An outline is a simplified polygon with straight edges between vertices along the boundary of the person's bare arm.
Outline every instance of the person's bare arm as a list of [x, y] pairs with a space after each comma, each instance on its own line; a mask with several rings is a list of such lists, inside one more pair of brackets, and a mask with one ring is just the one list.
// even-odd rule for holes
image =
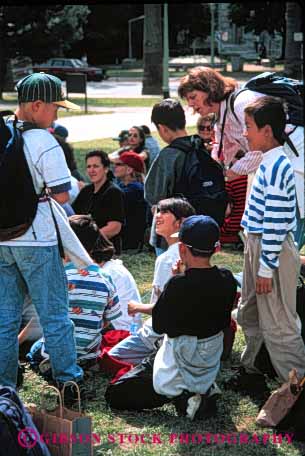
[[20, 346], [23, 342], [24, 342], [33, 326], [34, 320], [34, 318], [32, 317], [27, 324], [21, 331], [18, 336], [18, 342]]
[[139, 312], [144, 314], [151, 315], [154, 304], [145, 304], [137, 302], [137, 301], [132, 300], [128, 302], [128, 314], [132, 316]]
[[99, 229], [99, 232], [106, 236], [109, 240], [110, 239], [121, 232], [122, 223], [120, 222], [114, 221], [110, 221], [103, 227]]
[[63, 204], [69, 201], [69, 193], [67, 192], [61, 192], [63, 193], [51, 194], [52, 198], [58, 203], [61, 204]]
[[143, 150], [140, 154], [139, 152], [139, 155], [143, 160], [144, 161], [149, 158], [147, 150]]

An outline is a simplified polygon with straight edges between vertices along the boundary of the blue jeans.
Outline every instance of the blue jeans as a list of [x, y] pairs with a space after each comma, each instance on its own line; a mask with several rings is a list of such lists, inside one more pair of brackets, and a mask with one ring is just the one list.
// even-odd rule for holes
[[83, 376], [83, 371], [76, 363], [76, 354], [73, 330], [73, 324], [68, 315], [68, 296], [66, 276], [57, 246], [33, 247], [16, 246], [12, 247], [0, 245], [0, 379], [0, 384], [15, 387], [17, 376], [18, 346], [18, 333], [20, 326], [25, 294], [28, 292], [37, 311], [46, 341], [46, 349], [50, 356], [53, 376], [59, 383], [71, 380], [80, 381]]
[[146, 346], [142, 341], [141, 337], [137, 334], [133, 334], [135, 335], [131, 335], [124, 339], [112, 348], [108, 353], [110, 355], [121, 360], [131, 364], [139, 364], [145, 357], [150, 355], [153, 351]]

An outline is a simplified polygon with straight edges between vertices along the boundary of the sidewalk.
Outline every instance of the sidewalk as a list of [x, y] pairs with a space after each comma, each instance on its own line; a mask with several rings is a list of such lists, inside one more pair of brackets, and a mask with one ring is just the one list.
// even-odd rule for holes
[[[151, 124], [151, 108], [136, 107], [132, 108], [128, 107], [124, 108], [101, 108], [99, 108], [108, 111], [104, 114], [94, 114], [88, 116], [84, 115], [61, 118], [59, 122], [68, 129], [69, 133], [68, 141], [72, 143], [75, 142], [103, 138], [116, 137], [122, 129], [128, 129], [133, 126], [141, 125], [145, 124], [149, 127], [151, 131], [156, 131], [154, 124]], [[187, 126], [191, 126], [196, 125], [198, 115], [192, 115], [190, 110], [186, 108], [185, 110]], [[108, 113], [110, 109], [111, 109], [112, 113]]]
[[[75, 142], [106, 138], [116, 137], [122, 129], [128, 129], [133, 126], [141, 125], [145, 124], [149, 127], [151, 131], [156, 131], [154, 124], [151, 124], [151, 112], [152, 108], [144, 107], [101, 107], [89, 106], [89, 109], [102, 112], [100, 114], [80, 115], [60, 118], [58, 122], [67, 128], [69, 132], [68, 141], [72, 143]], [[186, 120], [187, 126], [192, 126], [196, 124], [198, 115], [192, 115], [192, 110], [185, 108]], [[15, 110], [17, 104], [13, 103], [12, 104], [0, 105], [0, 110], [9, 109]]]

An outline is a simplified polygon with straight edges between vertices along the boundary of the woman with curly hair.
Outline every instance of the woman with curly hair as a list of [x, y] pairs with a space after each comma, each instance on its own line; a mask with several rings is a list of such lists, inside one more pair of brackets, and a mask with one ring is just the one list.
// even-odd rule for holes
[[[259, 166], [262, 159], [262, 152], [257, 150], [249, 150], [247, 139], [242, 135], [246, 129], [244, 111], [245, 107], [265, 95], [251, 90], [244, 90], [237, 94], [239, 88], [238, 83], [235, 79], [223, 76], [220, 72], [214, 69], [205, 67], [196, 67], [189, 70], [186, 76], [181, 79], [178, 89], [179, 96], [187, 100], [189, 106], [193, 108], [194, 112], [204, 116], [210, 113], [216, 113], [217, 121], [215, 125], [215, 134], [216, 140], [211, 152], [213, 158], [223, 163], [226, 169], [226, 177], [230, 180], [240, 176], [254, 173]], [[284, 149], [293, 166], [297, 197], [297, 231], [295, 237], [300, 250], [305, 241], [304, 200], [304, 127], [287, 124], [285, 130], [299, 153], [298, 158], [285, 141]], [[237, 153], [245, 153], [244, 157], [237, 161], [228, 169], [231, 162]], [[248, 189], [253, 179], [248, 178]]]

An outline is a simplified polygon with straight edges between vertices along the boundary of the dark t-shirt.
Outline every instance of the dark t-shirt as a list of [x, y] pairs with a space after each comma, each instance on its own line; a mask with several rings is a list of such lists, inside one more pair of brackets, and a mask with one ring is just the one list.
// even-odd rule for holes
[[228, 269], [215, 267], [204, 269], [188, 269], [185, 273], [172, 277], [166, 285], [152, 311], [153, 330], [160, 334], [165, 333], [170, 337], [177, 337], [181, 335], [185, 335], [196, 336], [201, 339], [211, 337], [230, 325], [231, 316], [231, 312], [235, 298], [237, 285], [232, 273]]
[[[101, 228], [111, 221], [116, 221], [123, 224], [125, 219], [124, 204], [124, 195], [120, 189], [109, 181], [106, 181], [104, 185], [94, 194], [94, 185], [92, 184], [86, 186], [82, 189], [73, 203], [72, 206], [76, 214], [91, 214], [98, 227]], [[119, 254], [121, 250], [120, 246], [121, 242], [121, 235], [119, 234], [110, 239], [114, 244], [117, 254]]]
[[141, 242], [143, 241], [146, 224], [146, 218], [147, 204], [144, 199], [144, 185], [140, 182], [132, 182], [127, 185], [120, 183], [119, 184], [120, 189], [124, 192], [124, 197], [126, 220], [125, 224], [122, 229], [123, 249], [134, 249], [139, 247]]

